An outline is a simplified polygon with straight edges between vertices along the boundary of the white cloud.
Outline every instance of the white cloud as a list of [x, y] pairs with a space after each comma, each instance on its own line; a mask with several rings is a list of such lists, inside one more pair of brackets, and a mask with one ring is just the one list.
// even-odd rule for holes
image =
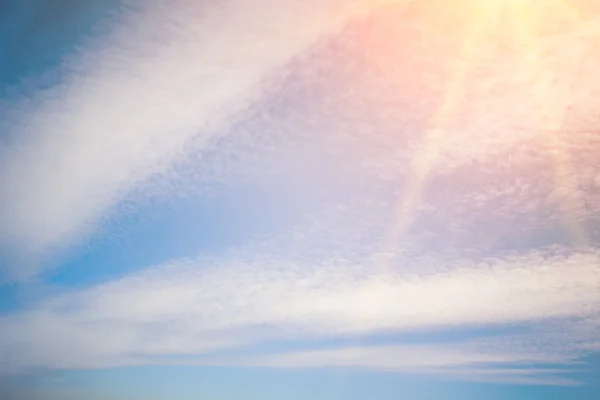
[[189, 151], [190, 139], [196, 138], [195, 145], [203, 145], [218, 126], [259, 96], [266, 79], [322, 36], [339, 30], [347, 19], [375, 5], [362, 0], [308, 1], [239, 0], [212, 3], [183, 0], [149, 4], [140, 12], [128, 12], [121, 17], [122, 21], [107, 37], [92, 40], [61, 67], [64, 72], [63, 81], [51, 89], [33, 94], [34, 98], [17, 100], [8, 115], [13, 122], [10, 142], [0, 149], [0, 180], [4, 183], [0, 193], [2, 197], [0, 243], [4, 251], [11, 251], [25, 256], [8, 270], [11, 275], [26, 276], [37, 271], [39, 265], [25, 266], [25, 262], [43, 257], [93, 230], [99, 218], [127, 192], [153, 174], [162, 171]]
[[[465, 367], [510, 364], [537, 364], [570, 363], [574, 361], [567, 358], [531, 353], [495, 353], [481, 349], [470, 348], [469, 344], [449, 345], [430, 344], [426, 345], [403, 345], [344, 347], [334, 349], [301, 351], [251, 358], [247, 361], [248, 365], [292, 368], [349, 367], [368, 368], [391, 371], [414, 372], [433, 371], [437, 370], [449, 372], [453, 372], [450, 368], [458, 366], [464, 369]], [[501, 369], [496, 372], [502, 373], [506, 371]]]
[[[536, 233], [560, 226], [568, 217], [583, 224], [599, 213], [597, 134], [576, 135], [563, 145], [578, 156], [563, 181], [571, 181], [567, 195], [556, 193], [555, 167], [547, 153], [549, 145], [536, 132], [511, 130], [519, 116], [532, 126], [540, 122], [528, 114], [535, 102], [525, 94], [530, 75], [509, 74], [514, 58], [503, 59], [492, 51], [469, 90], [478, 109], [463, 114], [440, 150], [405, 235], [387, 248], [380, 241], [394, 225], [394, 192], [404, 190], [418, 138], [409, 132], [424, 130], [430, 105], [409, 107], [418, 90], [399, 95], [404, 84], [428, 79], [407, 72], [416, 64], [398, 62], [408, 53], [375, 45], [403, 35], [395, 29], [398, 15], [385, 12], [372, 21], [374, 36], [347, 51], [354, 57], [366, 48], [381, 53], [343, 78], [358, 84], [360, 96], [348, 96], [324, 84], [329, 97], [315, 98], [265, 128], [289, 134], [305, 129], [295, 125], [301, 119], [314, 124], [304, 143], [307, 155], [318, 149], [345, 167], [355, 184], [352, 198], [323, 208], [298, 228], [216, 259], [176, 261], [75, 292], [54, 296], [26, 310], [0, 319], [0, 373], [21, 372], [30, 368], [91, 368], [168, 362], [283, 367], [356, 367], [513, 382], [574, 383], [559, 376], [563, 371], [525, 368], [525, 364], [569, 364], [600, 348], [600, 253], [595, 249], [554, 246], [541, 251], [529, 243]], [[12, 110], [22, 120], [17, 132], [24, 134], [1, 150], [0, 177], [7, 184], [0, 191], [7, 206], [0, 209], [0, 246], [36, 258], [82, 237], [128, 192], [179, 160], [194, 146], [204, 146], [231, 116], [257, 100], [265, 80], [322, 36], [342, 27], [350, 17], [374, 7], [369, 1], [307, 1], [236, 0], [201, 9], [184, 0], [152, 11], [126, 16], [127, 23], [108, 37], [91, 44], [64, 67], [70, 71], [63, 83]], [[526, 330], [474, 340], [450, 340], [446, 343], [360, 345], [314, 350], [320, 340], [373, 341], [382, 334], [401, 341], [402, 335], [419, 332], [508, 326]], [[592, 102], [582, 100], [599, 89], [592, 85], [581, 89], [580, 123], [596, 111]], [[308, 349], [269, 353], [264, 347], [297, 343]], [[303, 152], [295, 161], [304, 174], [310, 160]], [[394, 136], [389, 131], [412, 123], [419, 125]], [[568, 196], [575, 196], [568, 216], [561, 207]], [[38, 271], [22, 267], [10, 272], [21, 277]], [[275, 172], [282, 181], [290, 178], [289, 167]], [[324, 164], [316, 163], [310, 173], [325, 175]], [[295, 148], [278, 156], [286, 162], [297, 153]], [[241, 349], [259, 352], [253, 356], [230, 355]], [[558, 67], [566, 56], [560, 51], [554, 55]], [[383, 263], [376, 253], [391, 255], [392, 261]], [[583, 70], [590, 76], [595, 59]], [[440, 34], [428, 44], [447, 39]], [[563, 242], [545, 239], [544, 246]], [[389, 74], [375, 74], [377, 65]], [[380, 112], [381, 120], [368, 116]], [[518, 241], [520, 247], [505, 251]]]
[[[430, 26], [433, 15], [445, 11], [416, 7], [411, 18], [398, 25], [398, 18], [405, 18], [404, 2], [351, 0], [277, 2], [272, 0], [219, 2], [208, 5], [186, 0], [180, 0], [161, 6], [159, 1], [138, 11], [126, 11], [114, 31], [104, 38], [89, 39], [79, 53], [64, 62], [64, 80], [55, 87], [18, 101], [9, 110], [11, 137], [0, 150], [1, 208], [0, 245], [4, 253], [16, 256], [7, 272], [14, 276], [28, 276], [40, 270], [44, 257], [86, 237], [123, 197], [172, 165], [226, 131], [227, 120], [255, 104], [272, 75], [285, 76], [289, 60], [302, 56], [321, 37], [352, 27], [332, 40], [334, 51], [323, 45], [295, 68], [308, 71], [302, 85], [322, 84], [325, 89], [320, 98], [309, 98], [313, 103], [285, 111], [293, 118], [269, 115], [269, 110], [261, 110], [267, 129], [280, 130], [295, 137], [302, 128], [324, 138], [311, 145], [332, 148], [331, 156], [360, 167], [361, 173], [373, 173], [387, 181], [410, 175], [409, 166], [423, 136], [410, 133], [426, 130], [445, 83], [440, 68], [460, 45], [461, 35]], [[457, 109], [460, 122], [449, 127], [435, 157], [438, 172], [514, 151], [514, 147], [535, 140], [534, 150], [539, 152], [545, 141], [535, 129], [515, 129], [517, 124], [535, 127], [539, 122], [532, 110], [539, 106], [531, 92], [531, 73], [543, 62], [533, 58], [528, 68], [516, 68], [522, 55], [499, 49], [495, 38], [485, 38], [490, 48], [480, 54], [465, 90], [471, 105]], [[539, 40], [546, 65], [562, 78], [554, 80], [549, 90], [557, 97], [567, 97], [573, 60], [579, 59], [579, 50], [596, 45], [591, 22], [567, 36]], [[598, 60], [593, 51], [588, 51], [572, 97], [575, 106], [570, 124], [577, 128], [588, 127], [599, 88], [594, 78]], [[353, 18], [390, 3], [395, 5], [366, 19]], [[407, 37], [406, 49], [389, 39]], [[299, 121], [315, 121], [314, 126], [295, 128]], [[366, 51], [370, 59], [360, 61]], [[276, 117], [277, 123], [265, 122]]]
[[[442, 379], [519, 384], [550, 385], [579, 385], [583, 383], [568, 376], [582, 371], [580, 364], [575, 368], [543, 368], [544, 365], [557, 365], [569, 366], [577, 363], [574, 359], [559, 355], [538, 353], [530, 351], [518, 353], [509, 349], [497, 352], [481, 347], [474, 346], [467, 342], [447, 344], [340, 347], [332, 349], [300, 351], [250, 357], [232, 357], [207, 363], [217, 365], [232, 365], [250, 367], [291, 368], [336, 368], [348, 371], [372, 370], [395, 373], [414, 374]], [[521, 369], [519, 365], [528, 365]]]
[[[378, 270], [376, 265], [343, 263], [333, 260], [316, 265], [302, 265], [263, 257], [253, 260], [222, 260], [212, 265], [199, 265], [191, 261], [156, 267], [118, 280], [48, 300], [30, 311], [5, 317], [0, 322], [0, 339], [6, 359], [5, 370], [17, 371], [33, 367], [62, 368], [106, 367], [127, 364], [151, 363], [169, 356], [196, 356], [263, 343], [286, 341], [314, 341], [327, 338], [357, 338], [373, 335], [464, 328], [554, 322], [537, 339], [538, 347], [505, 345], [506, 337], [491, 338], [489, 342], [455, 343], [442, 348], [429, 344], [394, 348], [402, 356], [380, 359], [377, 355], [394, 353], [390, 350], [355, 349], [372, 355], [355, 357], [351, 350], [310, 352], [299, 355], [250, 359], [247, 363], [266, 364], [288, 363], [300, 366], [358, 363], [362, 367], [389, 369], [415, 369], [478, 364], [567, 363], [588, 352], [598, 341], [584, 334], [591, 318], [600, 315], [600, 256], [595, 252], [583, 252], [567, 256], [537, 253], [481, 264], [460, 260], [442, 271], [414, 273], [429, 268], [426, 260], [412, 260], [413, 265], [399, 264], [388, 270]], [[543, 342], [542, 337], [564, 330], [564, 326], [579, 327], [564, 337]], [[519, 343], [526, 344], [526, 337], [517, 337]], [[198, 363], [211, 362], [200, 358]]]

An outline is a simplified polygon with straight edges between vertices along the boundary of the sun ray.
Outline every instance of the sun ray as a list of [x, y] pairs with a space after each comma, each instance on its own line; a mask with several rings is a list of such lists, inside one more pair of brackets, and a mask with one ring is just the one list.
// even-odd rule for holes
[[410, 174], [407, 180], [403, 196], [397, 204], [393, 213], [392, 226], [385, 236], [381, 250], [375, 257], [375, 263], [387, 271], [394, 256], [394, 249], [410, 226], [423, 191], [425, 183], [435, 163], [441, 149], [448, 128], [460, 105], [469, 73], [477, 57], [481, 42], [486, 30], [490, 28], [503, 7], [502, 2], [479, 3], [475, 6], [479, 11], [475, 13], [476, 17], [470, 20], [470, 26], [456, 63], [451, 69], [442, 94], [442, 99], [439, 106], [433, 114], [431, 125], [424, 133], [424, 138], [421, 146], [416, 150], [409, 168]]
[[[562, 71], [552, 71], [549, 64], [542, 61], [543, 53], [537, 58], [523, 64], [523, 68], [529, 68], [529, 73], [533, 80], [533, 96], [539, 107], [539, 115], [540, 125], [538, 129], [544, 140], [553, 163], [555, 191], [560, 200], [564, 221], [574, 244], [582, 246], [586, 244], [586, 236], [583, 225], [578, 221], [578, 210], [582, 208], [582, 202], [578, 190], [577, 176], [565, 137], [565, 125], [569, 106], [568, 102], [573, 89], [574, 82], [578, 74], [577, 69], [581, 62], [581, 57], [571, 61], [569, 65], [565, 67], [568, 73], [561, 73]], [[525, 3], [511, 0], [510, 4], [515, 37], [523, 53], [521, 58], [540, 52], [540, 37], [534, 27], [531, 7]], [[566, 96], [558, 92], [557, 88], [551, 84], [558, 79], [564, 80], [569, 79]], [[566, 4], [559, 0], [553, 0], [553, 4]], [[563, 7], [552, 10], [556, 12], [563, 12]]]

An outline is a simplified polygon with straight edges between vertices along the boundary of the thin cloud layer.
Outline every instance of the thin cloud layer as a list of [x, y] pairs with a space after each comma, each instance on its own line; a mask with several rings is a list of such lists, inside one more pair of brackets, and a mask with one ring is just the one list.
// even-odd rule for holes
[[141, 11], [128, 11], [121, 17], [122, 21], [107, 37], [90, 39], [85, 46], [61, 66], [65, 76], [61, 83], [28, 99], [18, 99], [9, 114], [11, 136], [1, 150], [0, 177], [3, 183], [2, 196], [0, 243], [4, 252], [17, 253], [7, 272], [14, 276], [27, 276], [38, 271], [48, 255], [70, 243], [79, 241], [97, 226], [98, 220], [130, 190], [154, 174], [163, 172], [175, 160], [181, 159], [190, 149], [186, 146], [194, 137], [196, 146], [204, 146], [217, 127], [227, 123], [227, 119], [247, 106], [261, 93], [263, 81], [321, 37], [339, 30], [348, 18], [365, 11], [367, 2], [357, 1], [310, 2], [296, 1], [283, 3], [267, 0], [262, 3], [240, 0], [209, 5], [188, 1], [146, 4]]
[[[599, 343], [582, 330], [551, 344], [544, 345], [544, 336], [562, 331], [565, 326], [598, 329], [590, 319], [600, 316], [600, 254], [592, 251], [565, 256], [537, 253], [481, 264], [457, 259], [452, 267], [434, 274], [411, 272], [428, 269], [427, 261], [414, 260], [408, 266], [405, 259], [391, 270], [376, 274], [370, 264], [357, 265], [333, 260], [317, 265], [293, 265], [290, 261], [261, 259], [253, 262], [239, 259], [201, 266], [191, 261], [158, 267], [76, 293], [56, 297], [27, 312], [3, 318], [0, 322], [5, 360], [4, 373], [39, 368], [91, 368], [160, 362], [161, 358], [203, 355], [260, 344], [295, 341], [313, 342], [324, 339], [353, 338], [468, 327], [487, 327], [554, 322], [537, 338], [538, 348], [502, 344], [512, 336], [501, 335], [485, 343], [458, 341], [441, 348], [428, 344], [388, 349], [367, 348], [328, 350], [288, 355], [251, 358], [247, 363], [259, 366], [349, 366], [401, 370], [480, 365], [560, 364], [571, 363]], [[215, 362], [213, 358], [196, 360], [199, 364]], [[367, 353], [368, 357], [353, 357], [355, 351]], [[526, 343], [525, 338], [516, 335], [517, 343]], [[396, 351], [399, 357], [389, 356]]]
[[263, 356], [247, 359], [228, 360], [229, 364], [278, 368], [336, 368], [365, 370], [375, 370], [399, 373], [430, 375], [460, 380], [465, 379], [477, 381], [499, 382], [503, 380], [512, 383], [528, 384], [537, 383], [563, 385], [576, 385], [580, 382], [567, 378], [570, 369], [543, 368], [510, 368], [516, 364], [538, 365], [557, 364], [570, 364], [574, 361], [567, 357], [529, 352], [525, 353], [495, 352], [463, 343], [457, 348], [456, 344], [448, 345], [412, 345], [351, 347]]
[[[407, 9], [391, 2], [234, 0], [200, 7], [186, 1], [123, 15], [123, 25], [104, 38], [89, 41], [89, 46], [65, 63], [65, 81], [31, 99], [23, 99], [11, 110], [15, 133], [1, 149], [0, 178], [8, 184], [0, 190], [5, 207], [0, 208], [0, 250], [12, 258], [5, 271], [19, 278], [39, 272], [47, 255], [84, 238], [126, 198], [150, 196], [153, 179], [175, 185], [240, 177], [252, 186], [267, 182], [313, 198], [324, 197], [298, 225], [211, 258], [191, 255], [78, 290], [51, 296], [21, 311], [0, 317], [1, 375], [40, 369], [75, 369], [157, 364], [222, 365], [287, 368], [358, 368], [495, 382], [576, 385], [567, 375], [573, 365], [600, 349], [600, 189], [599, 134], [594, 132], [600, 86], [594, 77], [600, 61], [593, 21], [570, 33], [541, 39], [536, 53], [525, 59], [508, 36], [486, 31], [458, 98], [444, 100], [450, 73], [447, 65], [463, 46], [462, 17], [418, 4]], [[550, 108], [567, 113], [560, 130], [545, 119]], [[453, 100], [452, 118], [436, 116], [435, 110]], [[555, 103], [547, 105], [532, 88], [541, 85]], [[541, 59], [553, 72], [538, 80]], [[407, 207], [409, 219], [400, 212], [411, 193], [416, 200]], [[407, 38], [405, 47], [390, 38]], [[374, 7], [388, 5], [383, 12], [372, 12]]]
[[[442, 100], [449, 71], [445, 66], [463, 46], [464, 31], [450, 29], [460, 23], [454, 15], [445, 16], [443, 8], [383, 1], [375, 3], [353, 0], [326, 2], [252, 3], [242, 1], [199, 6], [183, 0], [124, 12], [117, 27], [106, 37], [89, 39], [84, 47], [63, 63], [64, 78], [57, 86], [16, 101], [7, 112], [11, 133], [1, 149], [0, 176], [3, 180], [0, 239], [8, 275], [25, 277], [40, 271], [48, 257], [96, 231], [101, 220], [118, 209], [120, 200], [158, 175], [168, 174], [169, 167], [204, 148], [214, 148], [214, 140], [226, 135], [235, 117], [250, 116], [258, 105], [261, 123], [244, 128], [251, 141], [274, 129], [289, 137], [305, 136], [307, 132], [328, 132], [318, 146], [326, 145], [335, 150], [331, 157], [358, 157], [359, 170], [393, 182], [411, 174], [411, 158], [427, 149], [425, 130], [432, 129], [432, 114]], [[572, 106], [566, 128], [578, 132], [594, 123], [594, 101], [600, 90], [593, 76], [598, 66], [593, 18], [582, 25], [544, 39], [527, 60], [516, 49], [503, 49], [507, 37], [484, 37], [465, 86], [453, 120], [444, 127], [443, 140], [431, 156], [437, 171], [503, 156], [525, 143], [534, 142], [533, 151], [544, 153], [565, 151], [537, 129], [545, 123], [533, 87], [538, 85], [535, 65], [545, 65], [553, 73], [545, 88]], [[273, 115], [260, 96], [270, 94], [287, 109]], [[264, 91], [287, 73], [282, 90]], [[229, 166], [201, 166], [219, 176]], [[403, 46], [390, 45], [399, 37], [412, 38]], [[234, 154], [243, 153], [236, 144], [230, 149]], [[300, 59], [299, 65], [288, 64], [292, 59]], [[331, 34], [330, 44], [320, 40]]]

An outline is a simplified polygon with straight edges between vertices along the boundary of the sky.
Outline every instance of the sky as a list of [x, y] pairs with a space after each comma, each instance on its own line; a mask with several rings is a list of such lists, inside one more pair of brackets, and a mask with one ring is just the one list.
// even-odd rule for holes
[[300, 399], [597, 399], [600, 394], [600, 109], [596, 100], [600, 97], [600, 5], [588, 0], [143, 0], [0, 0], [0, 398], [9, 400]]

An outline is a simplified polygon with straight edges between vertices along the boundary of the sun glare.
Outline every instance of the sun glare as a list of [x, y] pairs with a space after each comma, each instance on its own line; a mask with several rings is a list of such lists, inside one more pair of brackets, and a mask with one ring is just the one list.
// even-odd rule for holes
[[470, 17], [461, 22], [466, 26], [462, 47], [456, 55], [457, 61], [448, 72], [442, 97], [430, 120], [431, 124], [424, 134], [423, 142], [413, 156], [410, 175], [395, 209], [395, 216], [383, 244], [381, 254], [386, 254], [387, 259], [376, 258], [375, 264], [385, 269], [389, 268], [392, 260], [388, 259], [401, 244], [404, 234], [410, 227], [430, 173], [435, 167], [437, 160], [447, 138], [449, 126], [457, 115], [472, 71], [477, 65], [480, 53], [485, 47], [485, 41], [490, 35], [499, 34], [510, 39], [517, 51], [515, 70], [532, 77], [531, 85], [522, 89], [522, 96], [537, 105], [536, 126], [532, 128], [539, 134], [538, 138], [546, 147], [554, 167], [556, 191], [560, 194], [565, 224], [575, 245], [584, 245], [586, 236], [583, 228], [577, 221], [576, 211], [581, 205], [578, 197], [571, 155], [564, 141], [564, 126], [572, 91], [577, 82], [577, 68], [585, 56], [585, 52], [573, 53], [571, 58], [558, 64], [545, 59], [544, 48], [548, 41], [548, 36], [566, 34], [585, 21], [585, 13], [572, 3], [565, 0], [532, 1], [528, 0], [461, 0], [457, 2], [431, 2], [440, 9], [430, 11], [438, 15], [456, 7], [466, 8], [457, 14]]

